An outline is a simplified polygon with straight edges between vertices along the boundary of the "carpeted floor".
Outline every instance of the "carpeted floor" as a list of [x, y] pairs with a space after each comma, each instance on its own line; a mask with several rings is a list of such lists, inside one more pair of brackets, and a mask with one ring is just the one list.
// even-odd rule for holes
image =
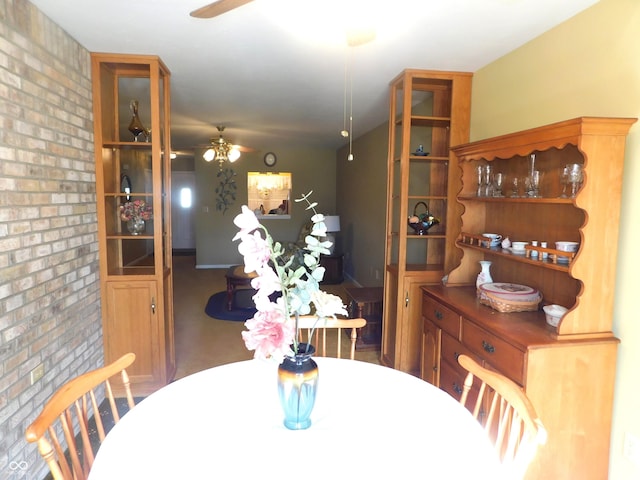
[[232, 294], [231, 310], [228, 310], [228, 299], [226, 291], [218, 292], [214, 294], [209, 298], [205, 307], [205, 313], [212, 318], [220, 320], [237, 321], [244, 321], [252, 317], [256, 312], [252, 297], [255, 291], [247, 288], [245, 289], [236, 289]]
[[[240, 334], [245, 329], [243, 321], [233, 321], [215, 320], [205, 313], [204, 308], [212, 294], [216, 292], [226, 291], [225, 269], [195, 269], [195, 256], [173, 256], [174, 272], [174, 299], [175, 341], [177, 368], [176, 379], [215, 366], [252, 358], [253, 352], [246, 350]], [[356, 359], [379, 364], [380, 350], [356, 351]], [[324, 285], [322, 289], [340, 296], [346, 301], [345, 287], [354, 286], [346, 282], [338, 285]]]

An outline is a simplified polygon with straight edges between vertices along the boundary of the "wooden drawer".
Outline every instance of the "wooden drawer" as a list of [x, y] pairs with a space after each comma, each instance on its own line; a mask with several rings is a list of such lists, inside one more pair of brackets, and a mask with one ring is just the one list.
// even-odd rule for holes
[[459, 338], [461, 318], [457, 313], [426, 295], [423, 295], [422, 312], [423, 316], [432, 321], [435, 325], [455, 338]]
[[479, 362], [483, 361], [469, 349], [462, 344], [461, 342], [447, 334], [442, 334], [441, 339], [441, 356], [442, 360], [448, 362], [455, 370], [459, 371], [461, 375], [466, 375], [467, 371], [458, 363], [457, 359], [460, 354], [464, 354]]
[[[451, 366], [449, 362], [441, 362], [440, 375], [440, 388], [449, 394], [457, 401], [459, 401], [461, 396], [464, 383], [467, 373], [464, 369], [458, 370]], [[469, 392], [465, 405], [466, 408], [472, 412], [478, 398], [480, 382], [474, 377], [474, 383]]]
[[520, 385], [524, 385], [524, 376], [525, 352], [521, 351], [505, 341], [481, 328], [468, 320], [462, 319], [462, 343], [501, 373], [507, 376]]

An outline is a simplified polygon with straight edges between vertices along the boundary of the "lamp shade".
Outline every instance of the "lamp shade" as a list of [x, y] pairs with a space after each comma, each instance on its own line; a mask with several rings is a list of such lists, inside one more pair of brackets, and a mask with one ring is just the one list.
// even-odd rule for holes
[[324, 217], [324, 221], [326, 228], [327, 232], [339, 232], [340, 230], [340, 217], [336, 215], [331, 215], [333, 216], [326, 216]]

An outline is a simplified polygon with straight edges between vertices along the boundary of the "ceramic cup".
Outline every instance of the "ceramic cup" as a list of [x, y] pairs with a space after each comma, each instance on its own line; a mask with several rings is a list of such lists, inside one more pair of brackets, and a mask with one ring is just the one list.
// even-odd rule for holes
[[483, 233], [482, 236], [491, 239], [490, 242], [489, 246], [491, 247], [495, 247], [499, 246], [502, 239], [502, 236], [498, 234], [492, 233]]

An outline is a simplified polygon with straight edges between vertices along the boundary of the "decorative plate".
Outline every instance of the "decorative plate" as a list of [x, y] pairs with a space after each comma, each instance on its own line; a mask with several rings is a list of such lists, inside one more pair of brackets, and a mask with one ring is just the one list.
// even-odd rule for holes
[[480, 286], [481, 289], [488, 292], [505, 295], [528, 295], [535, 294], [538, 292], [533, 288], [528, 286], [510, 283], [485, 283]]

